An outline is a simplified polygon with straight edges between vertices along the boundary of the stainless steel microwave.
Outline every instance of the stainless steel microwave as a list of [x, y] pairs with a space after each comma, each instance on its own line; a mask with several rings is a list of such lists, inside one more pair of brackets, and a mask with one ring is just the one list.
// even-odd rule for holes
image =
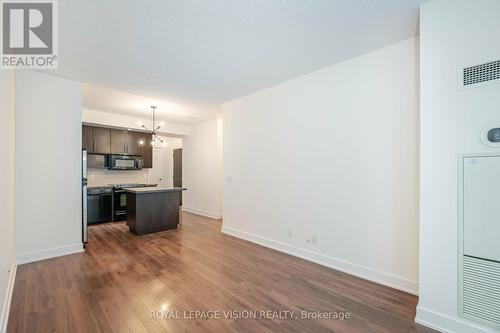
[[109, 155], [109, 169], [114, 170], [141, 170], [143, 166], [143, 160], [141, 156], [123, 155]]

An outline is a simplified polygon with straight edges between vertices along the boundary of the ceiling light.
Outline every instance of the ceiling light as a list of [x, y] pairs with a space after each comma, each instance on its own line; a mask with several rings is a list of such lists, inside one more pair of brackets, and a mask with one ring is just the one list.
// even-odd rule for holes
[[157, 140], [161, 143], [165, 142], [157, 135], [160, 129], [164, 124], [165, 123], [161, 122], [157, 124], [156, 121], [156, 111], [157, 107], [155, 106], [151, 106], [152, 112], [152, 129], [148, 129], [145, 125], [141, 123], [141, 127], [145, 129], [152, 137], [151, 145], [153, 146], [155, 145], [155, 141]]

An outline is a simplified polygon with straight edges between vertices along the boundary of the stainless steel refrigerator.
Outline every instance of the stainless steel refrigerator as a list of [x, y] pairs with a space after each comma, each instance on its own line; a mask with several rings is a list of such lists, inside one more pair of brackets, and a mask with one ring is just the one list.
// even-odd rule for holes
[[88, 240], [87, 227], [88, 223], [87, 208], [87, 152], [84, 148], [82, 151], [82, 241], [85, 248]]

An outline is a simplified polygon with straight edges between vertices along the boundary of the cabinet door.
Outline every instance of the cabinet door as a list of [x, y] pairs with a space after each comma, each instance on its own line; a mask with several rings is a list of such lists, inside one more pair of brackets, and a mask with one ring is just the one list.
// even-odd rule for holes
[[149, 168], [149, 169], [153, 168], [153, 147], [151, 144], [152, 137], [151, 135], [146, 133], [142, 133], [142, 142], [144, 142], [141, 146], [141, 154], [143, 158], [143, 168]]
[[93, 129], [93, 127], [91, 126], [83, 125], [82, 128], [82, 148], [87, 150], [88, 153], [93, 153], [94, 151]]
[[145, 133], [140, 132], [128, 131], [127, 134], [127, 146], [126, 153], [130, 155], [141, 155], [142, 153], [142, 146], [141, 142], [143, 141], [143, 134]]
[[111, 152], [111, 136], [110, 129], [108, 128], [94, 127], [94, 152], [98, 154], [110, 154]]
[[111, 144], [110, 146], [111, 154], [126, 154], [127, 136], [127, 131], [123, 130], [111, 129], [110, 132], [110, 136]]

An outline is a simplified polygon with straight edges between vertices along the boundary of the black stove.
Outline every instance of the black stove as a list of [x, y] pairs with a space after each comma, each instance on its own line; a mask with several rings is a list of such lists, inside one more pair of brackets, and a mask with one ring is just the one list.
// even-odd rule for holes
[[113, 217], [113, 221], [123, 221], [127, 219], [127, 194], [124, 189], [127, 188], [153, 187], [155, 187], [158, 185], [156, 184], [140, 184], [134, 183], [132, 184], [117, 184], [111, 185], [113, 189], [113, 198], [112, 203]]

